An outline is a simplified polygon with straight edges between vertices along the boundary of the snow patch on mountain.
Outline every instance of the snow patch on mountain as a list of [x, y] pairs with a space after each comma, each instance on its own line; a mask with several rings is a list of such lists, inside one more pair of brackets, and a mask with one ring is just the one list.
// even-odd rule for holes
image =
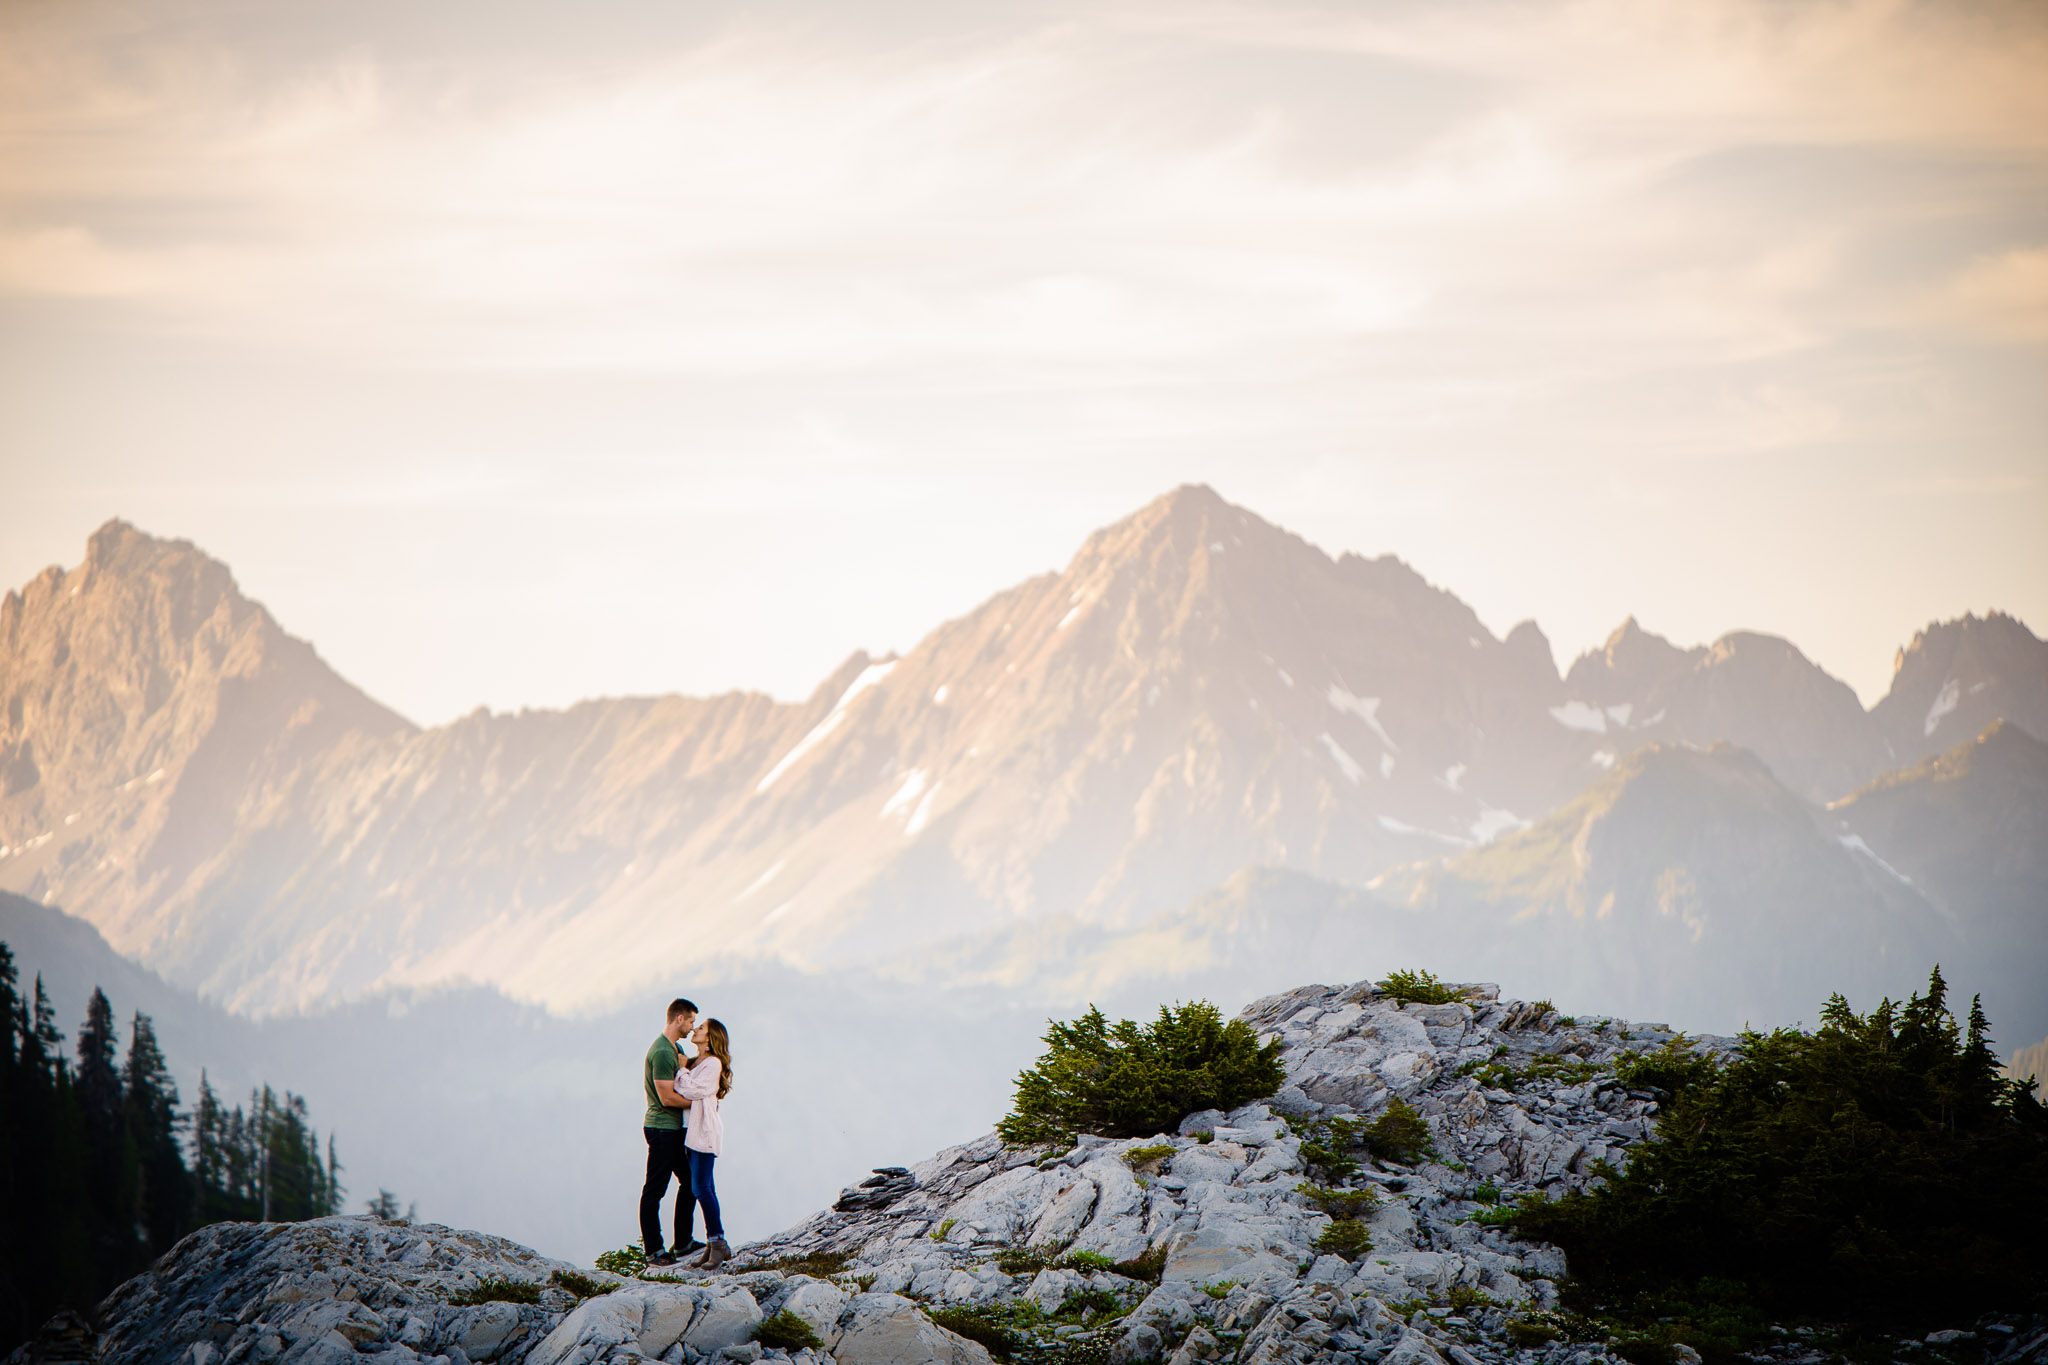
[[1347, 779], [1356, 786], [1361, 780], [1363, 769], [1353, 757], [1327, 732], [1323, 732], [1319, 737]]
[[1575, 700], [1548, 708], [1550, 715], [1561, 725], [1569, 729], [1598, 734], [1605, 733], [1607, 728], [1606, 715], [1600, 710], [1582, 701]]
[[1353, 714], [1363, 720], [1389, 750], [1398, 751], [1400, 747], [1385, 730], [1377, 716], [1381, 698], [1357, 696], [1338, 684], [1332, 682], [1326, 694], [1331, 707], [1343, 713]]
[[878, 683], [894, 669], [898, 661], [891, 659], [870, 664], [859, 674], [835, 703], [833, 709], [763, 776], [756, 787], [756, 793], [765, 792], [787, 771], [833, 732], [843, 720], [851, 703], [861, 694]]
[[1947, 679], [1926, 715], [1923, 735], [1931, 737], [1942, 719], [1957, 707], [1960, 697], [1959, 681], [1952, 677]]

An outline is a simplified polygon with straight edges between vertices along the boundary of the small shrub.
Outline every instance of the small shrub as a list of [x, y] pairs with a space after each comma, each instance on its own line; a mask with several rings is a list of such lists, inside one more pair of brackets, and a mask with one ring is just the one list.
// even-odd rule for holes
[[1505, 1325], [1505, 1333], [1513, 1344], [1521, 1348], [1531, 1348], [1540, 1347], [1560, 1340], [1563, 1334], [1558, 1327], [1546, 1322], [1524, 1318], [1512, 1318]]
[[779, 1258], [746, 1266], [747, 1270], [775, 1270], [787, 1275], [803, 1275], [821, 1279], [830, 1279], [847, 1271], [853, 1260], [852, 1254], [841, 1252], [816, 1252]]
[[1416, 970], [1398, 970], [1377, 983], [1379, 990], [1402, 1004], [1411, 1003], [1442, 1004], [1460, 1002], [1464, 997], [1464, 991], [1459, 987], [1443, 983], [1431, 972]]
[[1129, 1310], [1122, 1297], [1109, 1290], [1093, 1287], [1070, 1289], [1054, 1316], [1058, 1319], [1093, 1329], [1122, 1316]]
[[1313, 1244], [1313, 1250], [1320, 1254], [1335, 1254], [1348, 1260], [1356, 1259], [1370, 1251], [1372, 1245], [1369, 1231], [1363, 1222], [1349, 1218], [1332, 1220], [1320, 1233]]
[[1125, 1020], [1113, 1024], [1095, 1007], [1073, 1023], [1051, 1022], [1044, 1037], [1047, 1049], [1036, 1064], [1018, 1076], [1012, 1111], [997, 1126], [1004, 1140], [1016, 1146], [1040, 1142], [1070, 1144], [1081, 1131], [1113, 1137], [1135, 1137], [1173, 1129], [1186, 1115], [1206, 1109], [1228, 1110], [1274, 1094], [1286, 1080], [1277, 1037], [1262, 1045], [1252, 1026], [1240, 1018], [1225, 1022], [1215, 1005], [1199, 1001], [1161, 1010], [1149, 1026]]
[[1206, 1284], [1202, 1286], [1203, 1292], [1212, 1299], [1220, 1301], [1226, 1298], [1231, 1290], [1236, 1287], [1237, 1282], [1225, 1280]]
[[933, 1241], [943, 1243], [953, 1227], [957, 1225], [957, 1220], [949, 1217], [941, 1222], [939, 1226], [930, 1236]]
[[1361, 1125], [1356, 1119], [1332, 1118], [1309, 1122], [1297, 1128], [1301, 1140], [1299, 1152], [1304, 1165], [1329, 1185], [1338, 1185], [1356, 1176], [1359, 1170], [1359, 1162], [1349, 1153], [1361, 1142]]
[[862, 1294], [870, 1291], [878, 1278], [877, 1274], [872, 1272], [866, 1272], [849, 1277]]
[[1485, 1182], [1475, 1187], [1471, 1193], [1471, 1198], [1476, 1202], [1489, 1205], [1499, 1203], [1502, 1192], [1497, 1184], [1490, 1182]]
[[1005, 1247], [997, 1253], [995, 1259], [998, 1269], [1008, 1275], [1031, 1275], [1059, 1263], [1065, 1251], [1064, 1244], [1048, 1244], [1036, 1247], [1026, 1246]]
[[1118, 1263], [1113, 1258], [1098, 1252], [1083, 1250], [1069, 1253], [1060, 1263], [1068, 1268], [1086, 1272], [1099, 1271], [1114, 1271]]
[[1149, 1166], [1155, 1167], [1173, 1155], [1175, 1149], [1171, 1143], [1145, 1145], [1131, 1149], [1124, 1153], [1123, 1160], [1134, 1170], [1141, 1170]]
[[1719, 1072], [1719, 1065], [1712, 1055], [1694, 1052], [1683, 1035], [1677, 1035], [1649, 1053], [1627, 1053], [1615, 1066], [1615, 1078], [1627, 1089], [1659, 1091], [1674, 1097], [1695, 1085], [1713, 1078]]
[[448, 1303], [460, 1306], [473, 1306], [496, 1302], [508, 1302], [524, 1304], [537, 1304], [544, 1285], [536, 1281], [515, 1280], [499, 1277], [487, 1277], [479, 1280], [477, 1284], [450, 1297]]
[[1213, 1130], [1200, 1130], [1194, 1136], [1199, 1145], [1211, 1145], [1216, 1137]]
[[636, 1276], [645, 1269], [647, 1264], [644, 1250], [636, 1245], [600, 1254], [594, 1263], [596, 1269], [630, 1278]]
[[1371, 1189], [1338, 1189], [1305, 1182], [1296, 1187], [1298, 1192], [1332, 1219], [1355, 1219], [1367, 1216], [1379, 1206], [1378, 1192]]
[[556, 1270], [551, 1276], [551, 1283], [568, 1291], [582, 1300], [613, 1292], [616, 1286], [598, 1281], [579, 1272]]
[[1115, 1265], [1116, 1273], [1135, 1280], [1156, 1284], [1161, 1280], [1168, 1255], [1167, 1248], [1163, 1243], [1152, 1247], [1135, 1257]]
[[763, 1319], [755, 1328], [752, 1339], [767, 1348], [791, 1352], [807, 1349], [822, 1349], [823, 1343], [814, 1330], [804, 1319], [786, 1310], [781, 1310]]
[[1517, 1218], [1518, 1210], [1511, 1206], [1495, 1205], [1477, 1210], [1464, 1221], [1484, 1226], [1513, 1226]]
[[1366, 1147], [1381, 1159], [1412, 1165], [1436, 1154], [1433, 1136], [1425, 1119], [1406, 1102], [1397, 1097], [1390, 1100], [1385, 1110], [1364, 1129], [1363, 1138]]
[[1453, 1312], [1462, 1314], [1475, 1307], [1492, 1306], [1495, 1302], [1488, 1294], [1474, 1286], [1463, 1284], [1458, 1284], [1451, 1287], [1448, 1292], [1446, 1302]]
[[1024, 1343], [1005, 1321], [1000, 1313], [981, 1307], [963, 1305], [927, 1309], [927, 1316], [937, 1325], [957, 1335], [980, 1344], [999, 1360], [1010, 1360]]

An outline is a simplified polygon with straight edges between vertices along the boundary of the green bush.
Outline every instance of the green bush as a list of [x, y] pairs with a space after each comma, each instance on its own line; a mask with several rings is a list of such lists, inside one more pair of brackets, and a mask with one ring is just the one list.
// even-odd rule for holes
[[1060, 1263], [1067, 1268], [1083, 1271], [1114, 1271], [1118, 1263], [1113, 1258], [1098, 1252], [1082, 1250], [1069, 1253]]
[[1172, 1156], [1175, 1149], [1171, 1143], [1145, 1145], [1128, 1150], [1124, 1153], [1123, 1160], [1134, 1170], [1140, 1170], [1149, 1166], [1156, 1166]]
[[1360, 1168], [1357, 1159], [1349, 1154], [1362, 1142], [1362, 1124], [1357, 1120], [1345, 1118], [1328, 1118], [1299, 1123], [1293, 1127], [1300, 1140], [1299, 1155], [1309, 1172], [1331, 1185], [1338, 1185], [1356, 1176]]
[[801, 1255], [784, 1257], [748, 1265], [745, 1270], [775, 1270], [787, 1275], [802, 1275], [820, 1279], [829, 1279], [846, 1272], [854, 1259], [849, 1253], [833, 1252], [815, 1252]]
[[1412, 1165], [1437, 1154], [1433, 1137], [1426, 1120], [1406, 1102], [1395, 1096], [1376, 1119], [1366, 1126], [1362, 1135], [1365, 1146], [1379, 1159]]
[[[1947, 986], [1936, 969], [1925, 992], [1858, 1016], [1839, 995], [1829, 999], [1816, 1032], [1745, 1033], [1729, 1065], [1701, 1070], [1681, 1061], [1655, 1136], [1634, 1147], [1628, 1166], [1596, 1190], [1525, 1202], [1513, 1219], [1517, 1234], [1556, 1243], [1570, 1256], [1578, 1304], [1648, 1328], [1657, 1321], [1690, 1323], [1685, 1343], [1704, 1349], [1711, 1339], [1738, 1345], [1751, 1325], [1774, 1315], [1813, 1315], [1893, 1333], [1971, 1319], [1980, 1312], [2048, 1310], [2040, 1237], [2048, 1218], [2048, 1113], [2023, 1084], [2002, 1077], [1978, 1005], [1961, 1025], [1946, 1005]], [[1720, 1285], [1710, 1303], [1699, 1289], [1709, 1276]]]
[[927, 1309], [927, 1316], [944, 1329], [983, 1346], [998, 1360], [1011, 1360], [1025, 1343], [1009, 1323], [1005, 1314], [999, 1309], [963, 1305]]
[[1370, 1251], [1372, 1244], [1369, 1231], [1364, 1223], [1356, 1219], [1342, 1218], [1331, 1221], [1318, 1236], [1312, 1246], [1318, 1254], [1335, 1254], [1346, 1259], [1356, 1259]]
[[1110, 1290], [1090, 1287], [1073, 1289], [1068, 1292], [1053, 1316], [1060, 1321], [1078, 1324], [1093, 1329], [1121, 1317], [1129, 1310], [1123, 1298]]
[[949, 1217], [941, 1222], [938, 1228], [930, 1234], [931, 1240], [943, 1243], [953, 1227], [957, 1225], [957, 1220]]
[[473, 1306], [496, 1302], [508, 1302], [524, 1304], [537, 1304], [544, 1286], [538, 1281], [515, 1280], [499, 1277], [487, 1277], [479, 1280], [477, 1284], [450, 1297], [448, 1303], [460, 1306]]
[[1417, 970], [1398, 970], [1377, 983], [1379, 991], [1403, 1004], [1410, 1003], [1443, 1004], [1460, 1002], [1464, 997], [1464, 991], [1460, 987], [1443, 983], [1430, 972]]
[[594, 1262], [596, 1269], [630, 1278], [639, 1275], [646, 1267], [647, 1263], [644, 1251], [640, 1246], [630, 1246], [600, 1254]]
[[1115, 1268], [1116, 1272], [1128, 1278], [1156, 1284], [1161, 1281], [1168, 1253], [1164, 1243], [1152, 1247], [1127, 1261], [1119, 1262]]
[[582, 1300], [612, 1292], [617, 1286], [596, 1280], [579, 1272], [556, 1270], [550, 1277], [551, 1283], [568, 1291]]
[[1694, 1085], [1711, 1079], [1719, 1069], [1719, 1063], [1712, 1055], [1694, 1052], [1683, 1035], [1676, 1035], [1651, 1053], [1626, 1053], [1615, 1065], [1616, 1079], [1627, 1089], [1659, 1091], [1675, 1096]]
[[1231, 1289], [1236, 1287], [1237, 1282], [1225, 1280], [1208, 1283], [1202, 1286], [1203, 1291], [1210, 1299], [1221, 1301], [1227, 1297]]
[[1547, 1322], [1523, 1318], [1514, 1318], [1505, 1323], [1505, 1332], [1511, 1342], [1518, 1347], [1525, 1348], [1540, 1347], [1559, 1340], [1563, 1335], [1559, 1328]]
[[824, 1344], [809, 1324], [802, 1318], [786, 1310], [782, 1310], [764, 1318], [755, 1328], [752, 1339], [767, 1348], [793, 1352], [805, 1349], [822, 1349]]
[[1065, 1244], [1048, 1244], [1040, 1246], [1015, 1246], [1002, 1248], [995, 1256], [997, 1268], [1007, 1275], [1033, 1275], [1060, 1262], [1065, 1252]]
[[1462, 1314], [1476, 1307], [1494, 1306], [1495, 1301], [1486, 1292], [1474, 1286], [1465, 1284], [1455, 1284], [1447, 1292], [1446, 1303], [1454, 1313]]
[[1161, 1010], [1150, 1026], [1127, 1020], [1112, 1023], [1095, 1007], [1073, 1023], [1051, 1022], [1044, 1037], [1047, 1049], [1036, 1064], [1018, 1076], [1013, 1110], [997, 1127], [1005, 1141], [1017, 1146], [1041, 1142], [1068, 1144], [1082, 1131], [1112, 1137], [1136, 1137], [1173, 1129], [1187, 1114], [1210, 1108], [1227, 1110], [1275, 1093], [1285, 1080], [1278, 1038], [1262, 1045], [1252, 1027], [1240, 1018], [1225, 1022], [1214, 1004], [1199, 1001]]
[[1371, 1189], [1339, 1189], [1304, 1182], [1296, 1187], [1297, 1192], [1333, 1219], [1355, 1219], [1367, 1216], [1378, 1207], [1379, 1197], [1376, 1191]]

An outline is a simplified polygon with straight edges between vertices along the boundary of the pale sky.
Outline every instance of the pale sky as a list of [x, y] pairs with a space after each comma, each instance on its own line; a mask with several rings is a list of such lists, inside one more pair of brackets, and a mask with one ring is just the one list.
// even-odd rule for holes
[[1785, 635], [1873, 701], [1900, 646], [1927, 620], [2000, 606], [2048, 633], [2048, 12], [2041, 3], [1504, 3], [848, 4], [841, 0], [288, 4], [10, 0], [0, 7], [0, 585], [81, 560], [85, 536], [109, 515], [196, 541], [349, 678], [418, 721], [609, 694], [754, 688], [801, 697], [853, 648], [900, 649], [1177, 483], [1199, 481], [1329, 549], [1396, 553], [1471, 604], [1497, 633], [1534, 616], [1566, 664], [1628, 614], [1684, 644], [1743, 627]]

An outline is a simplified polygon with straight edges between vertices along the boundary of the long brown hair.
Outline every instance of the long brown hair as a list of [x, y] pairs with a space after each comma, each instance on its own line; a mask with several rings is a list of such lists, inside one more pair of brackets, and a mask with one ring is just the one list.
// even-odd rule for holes
[[725, 1098], [731, 1087], [733, 1074], [728, 1031], [720, 1020], [713, 1018], [705, 1021], [706, 1037], [705, 1050], [720, 1061], [721, 1067], [717, 1096], [721, 1100]]

